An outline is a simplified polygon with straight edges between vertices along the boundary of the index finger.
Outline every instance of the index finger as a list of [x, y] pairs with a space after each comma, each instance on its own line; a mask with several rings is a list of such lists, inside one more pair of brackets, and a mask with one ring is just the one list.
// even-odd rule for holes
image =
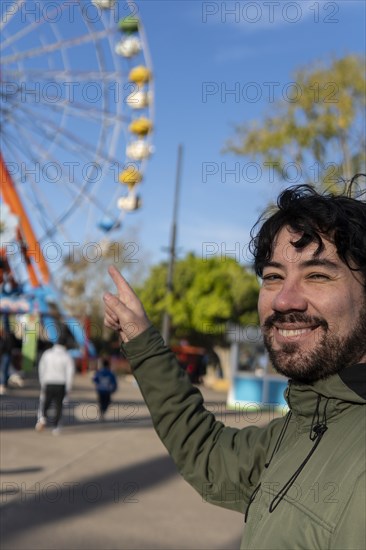
[[108, 272], [112, 279], [120, 296], [123, 294], [125, 301], [131, 298], [135, 298], [136, 294], [135, 293], [126, 280], [116, 268], [113, 265], [108, 268]]

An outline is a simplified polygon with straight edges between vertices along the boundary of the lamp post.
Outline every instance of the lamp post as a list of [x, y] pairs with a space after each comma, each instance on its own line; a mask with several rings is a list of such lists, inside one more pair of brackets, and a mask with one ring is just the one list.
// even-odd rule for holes
[[[170, 245], [168, 250], [169, 254], [169, 259], [167, 279], [167, 284], [166, 286], [168, 295], [173, 293], [173, 280], [174, 266], [176, 254], [177, 219], [179, 200], [179, 194], [181, 178], [181, 170], [183, 150], [182, 144], [179, 144], [178, 149], [178, 153], [176, 173], [175, 188], [174, 198], [173, 217], [171, 231]], [[171, 325], [171, 317], [167, 310], [165, 311], [163, 319], [162, 332], [162, 336], [166, 344], [169, 344]]]
[[82, 362], [81, 369], [83, 376], [88, 372], [89, 362], [89, 344], [91, 332], [91, 316], [90, 307], [88, 304], [87, 306], [83, 321], [84, 321], [84, 328], [83, 333], [84, 337], [84, 341], [82, 353]]

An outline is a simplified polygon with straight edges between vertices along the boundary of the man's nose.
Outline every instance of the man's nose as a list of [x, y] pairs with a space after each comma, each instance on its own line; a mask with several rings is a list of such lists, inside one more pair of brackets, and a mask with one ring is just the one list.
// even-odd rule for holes
[[274, 311], [286, 312], [291, 311], [305, 311], [307, 308], [307, 301], [301, 289], [300, 285], [293, 281], [285, 280], [279, 290], [273, 298], [272, 307]]

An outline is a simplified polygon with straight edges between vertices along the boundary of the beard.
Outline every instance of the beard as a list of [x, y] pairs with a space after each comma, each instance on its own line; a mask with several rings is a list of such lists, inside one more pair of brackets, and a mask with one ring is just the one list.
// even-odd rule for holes
[[[323, 319], [296, 312], [288, 314], [276, 313], [267, 318], [263, 326], [263, 337], [265, 346], [268, 351], [270, 359], [277, 372], [295, 381], [305, 383], [311, 383], [338, 373], [346, 367], [358, 362], [366, 351], [366, 299], [361, 307], [359, 318], [355, 322], [354, 328], [347, 335], [342, 337], [330, 332], [328, 323]], [[295, 322], [321, 326], [322, 336], [311, 350], [303, 350], [296, 341], [283, 344], [279, 350], [273, 349], [273, 341], [269, 331], [274, 323], [295, 323]]]

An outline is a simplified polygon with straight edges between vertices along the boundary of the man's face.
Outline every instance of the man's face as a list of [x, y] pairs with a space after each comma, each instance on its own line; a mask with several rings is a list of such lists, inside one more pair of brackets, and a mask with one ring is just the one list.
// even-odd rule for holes
[[302, 236], [285, 227], [278, 234], [274, 244], [272, 257], [263, 269], [263, 283], [260, 291], [258, 309], [265, 344], [275, 368], [284, 375], [295, 380], [309, 382], [335, 374], [347, 366], [360, 362], [366, 362], [366, 298], [361, 274], [350, 270], [338, 257], [335, 246], [324, 239], [324, 250], [318, 255], [314, 255], [318, 246], [316, 242], [302, 249], [296, 249], [291, 243], [296, 241]]

